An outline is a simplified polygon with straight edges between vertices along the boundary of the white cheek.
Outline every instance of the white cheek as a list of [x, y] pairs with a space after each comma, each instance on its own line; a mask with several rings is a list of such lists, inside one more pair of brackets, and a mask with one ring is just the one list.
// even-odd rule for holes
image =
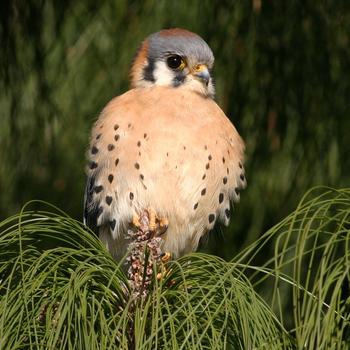
[[215, 92], [215, 87], [212, 80], [211, 78], [209, 84], [207, 88], [208, 92], [208, 96], [209, 95], [213, 98], [214, 98]]
[[162, 61], [158, 61], [155, 65], [154, 73], [155, 83], [156, 85], [165, 86], [171, 86], [174, 78], [174, 73], [167, 67], [166, 63]]
[[[164, 61], [159, 61], [155, 63], [155, 68], [153, 72], [154, 77], [155, 81], [154, 83], [149, 82], [148, 86], [152, 85], [165, 86], [174, 86], [174, 82], [175, 72], [170, 69]], [[212, 80], [210, 81], [208, 86], [206, 86], [201, 82], [197, 79], [194, 79], [189, 73], [185, 79], [180, 85], [181, 86], [188, 89], [199, 93], [206, 96], [214, 97], [215, 89], [212, 83]]]
[[188, 76], [183, 86], [191, 90], [201, 94], [205, 96], [209, 96], [213, 98], [215, 94], [215, 88], [211, 79], [208, 86], [206, 86], [201, 82], [197, 79], [193, 78], [190, 76]]

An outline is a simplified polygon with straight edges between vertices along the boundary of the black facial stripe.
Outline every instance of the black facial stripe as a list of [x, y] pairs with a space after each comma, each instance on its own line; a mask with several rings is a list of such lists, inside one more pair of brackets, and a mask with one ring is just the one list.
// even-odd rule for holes
[[144, 80], [148, 81], [155, 82], [155, 79], [153, 74], [155, 66], [153, 58], [148, 58], [148, 65], [143, 68], [143, 76]]
[[174, 87], [178, 87], [180, 85], [184, 82], [186, 77], [182, 72], [178, 72], [175, 77], [174, 77], [172, 82]]

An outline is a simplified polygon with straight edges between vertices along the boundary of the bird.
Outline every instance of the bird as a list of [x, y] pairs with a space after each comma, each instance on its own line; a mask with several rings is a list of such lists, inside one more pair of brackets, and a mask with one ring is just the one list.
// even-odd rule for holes
[[144, 209], [148, 209], [164, 222], [165, 232], [161, 232], [162, 250], [171, 254], [174, 259], [196, 250], [201, 238], [213, 229], [216, 221], [228, 226], [233, 204], [240, 200], [240, 191], [246, 187], [244, 164], [245, 144], [234, 126], [215, 101], [215, 90], [213, 76], [214, 55], [207, 43], [198, 35], [185, 29], [173, 28], [161, 30], [148, 36], [140, 45], [133, 60], [130, 71], [130, 90], [112, 99], [103, 109], [92, 128], [88, 153], [87, 177], [84, 201], [84, 223], [95, 232], [115, 259], [121, 259], [127, 251], [129, 242], [126, 236], [129, 227]]

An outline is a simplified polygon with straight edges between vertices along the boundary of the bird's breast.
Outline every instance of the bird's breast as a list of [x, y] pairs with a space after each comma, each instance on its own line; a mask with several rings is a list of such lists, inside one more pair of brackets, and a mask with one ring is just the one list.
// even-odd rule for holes
[[93, 129], [89, 154], [90, 161], [89, 176], [94, 178], [94, 186], [92, 202], [95, 207], [101, 208], [97, 225], [108, 229], [116, 244], [115, 250], [120, 246], [133, 215], [144, 209], [152, 208], [162, 217], [169, 219], [169, 227], [164, 236], [164, 249], [172, 252], [175, 256], [195, 249], [201, 236], [212, 228], [218, 219], [227, 224], [231, 214], [230, 201], [239, 199], [239, 190], [246, 185], [242, 161], [244, 145], [236, 130], [215, 102], [192, 93], [174, 89], [159, 88], [135, 89], [111, 101], [105, 108]]

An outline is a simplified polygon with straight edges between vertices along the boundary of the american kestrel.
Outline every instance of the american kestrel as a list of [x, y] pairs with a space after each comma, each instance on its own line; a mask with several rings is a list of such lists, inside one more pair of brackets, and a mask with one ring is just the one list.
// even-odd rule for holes
[[103, 110], [93, 128], [91, 136], [84, 214], [85, 223], [96, 232], [115, 258], [120, 258], [126, 253], [129, 242], [126, 233], [134, 218], [144, 210], [150, 208], [167, 223], [167, 229], [162, 233], [163, 243], [162, 249], [176, 257], [195, 250], [201, 237], [213, 228], [217, 220], [228, 226], [231, 212], [229, 202], [239, 200], [239, 191], [246, 186], [243, 164], [244, 143], [233, 125], [213, 99], [214, 87], [211, 72], [214, 61], [213, 53], [205, 41], [197, 35], [184, 29], [170, 29], [151, 34], [141, 45], [134, 59], [131, 70], [131, 90], [111, 100]]

